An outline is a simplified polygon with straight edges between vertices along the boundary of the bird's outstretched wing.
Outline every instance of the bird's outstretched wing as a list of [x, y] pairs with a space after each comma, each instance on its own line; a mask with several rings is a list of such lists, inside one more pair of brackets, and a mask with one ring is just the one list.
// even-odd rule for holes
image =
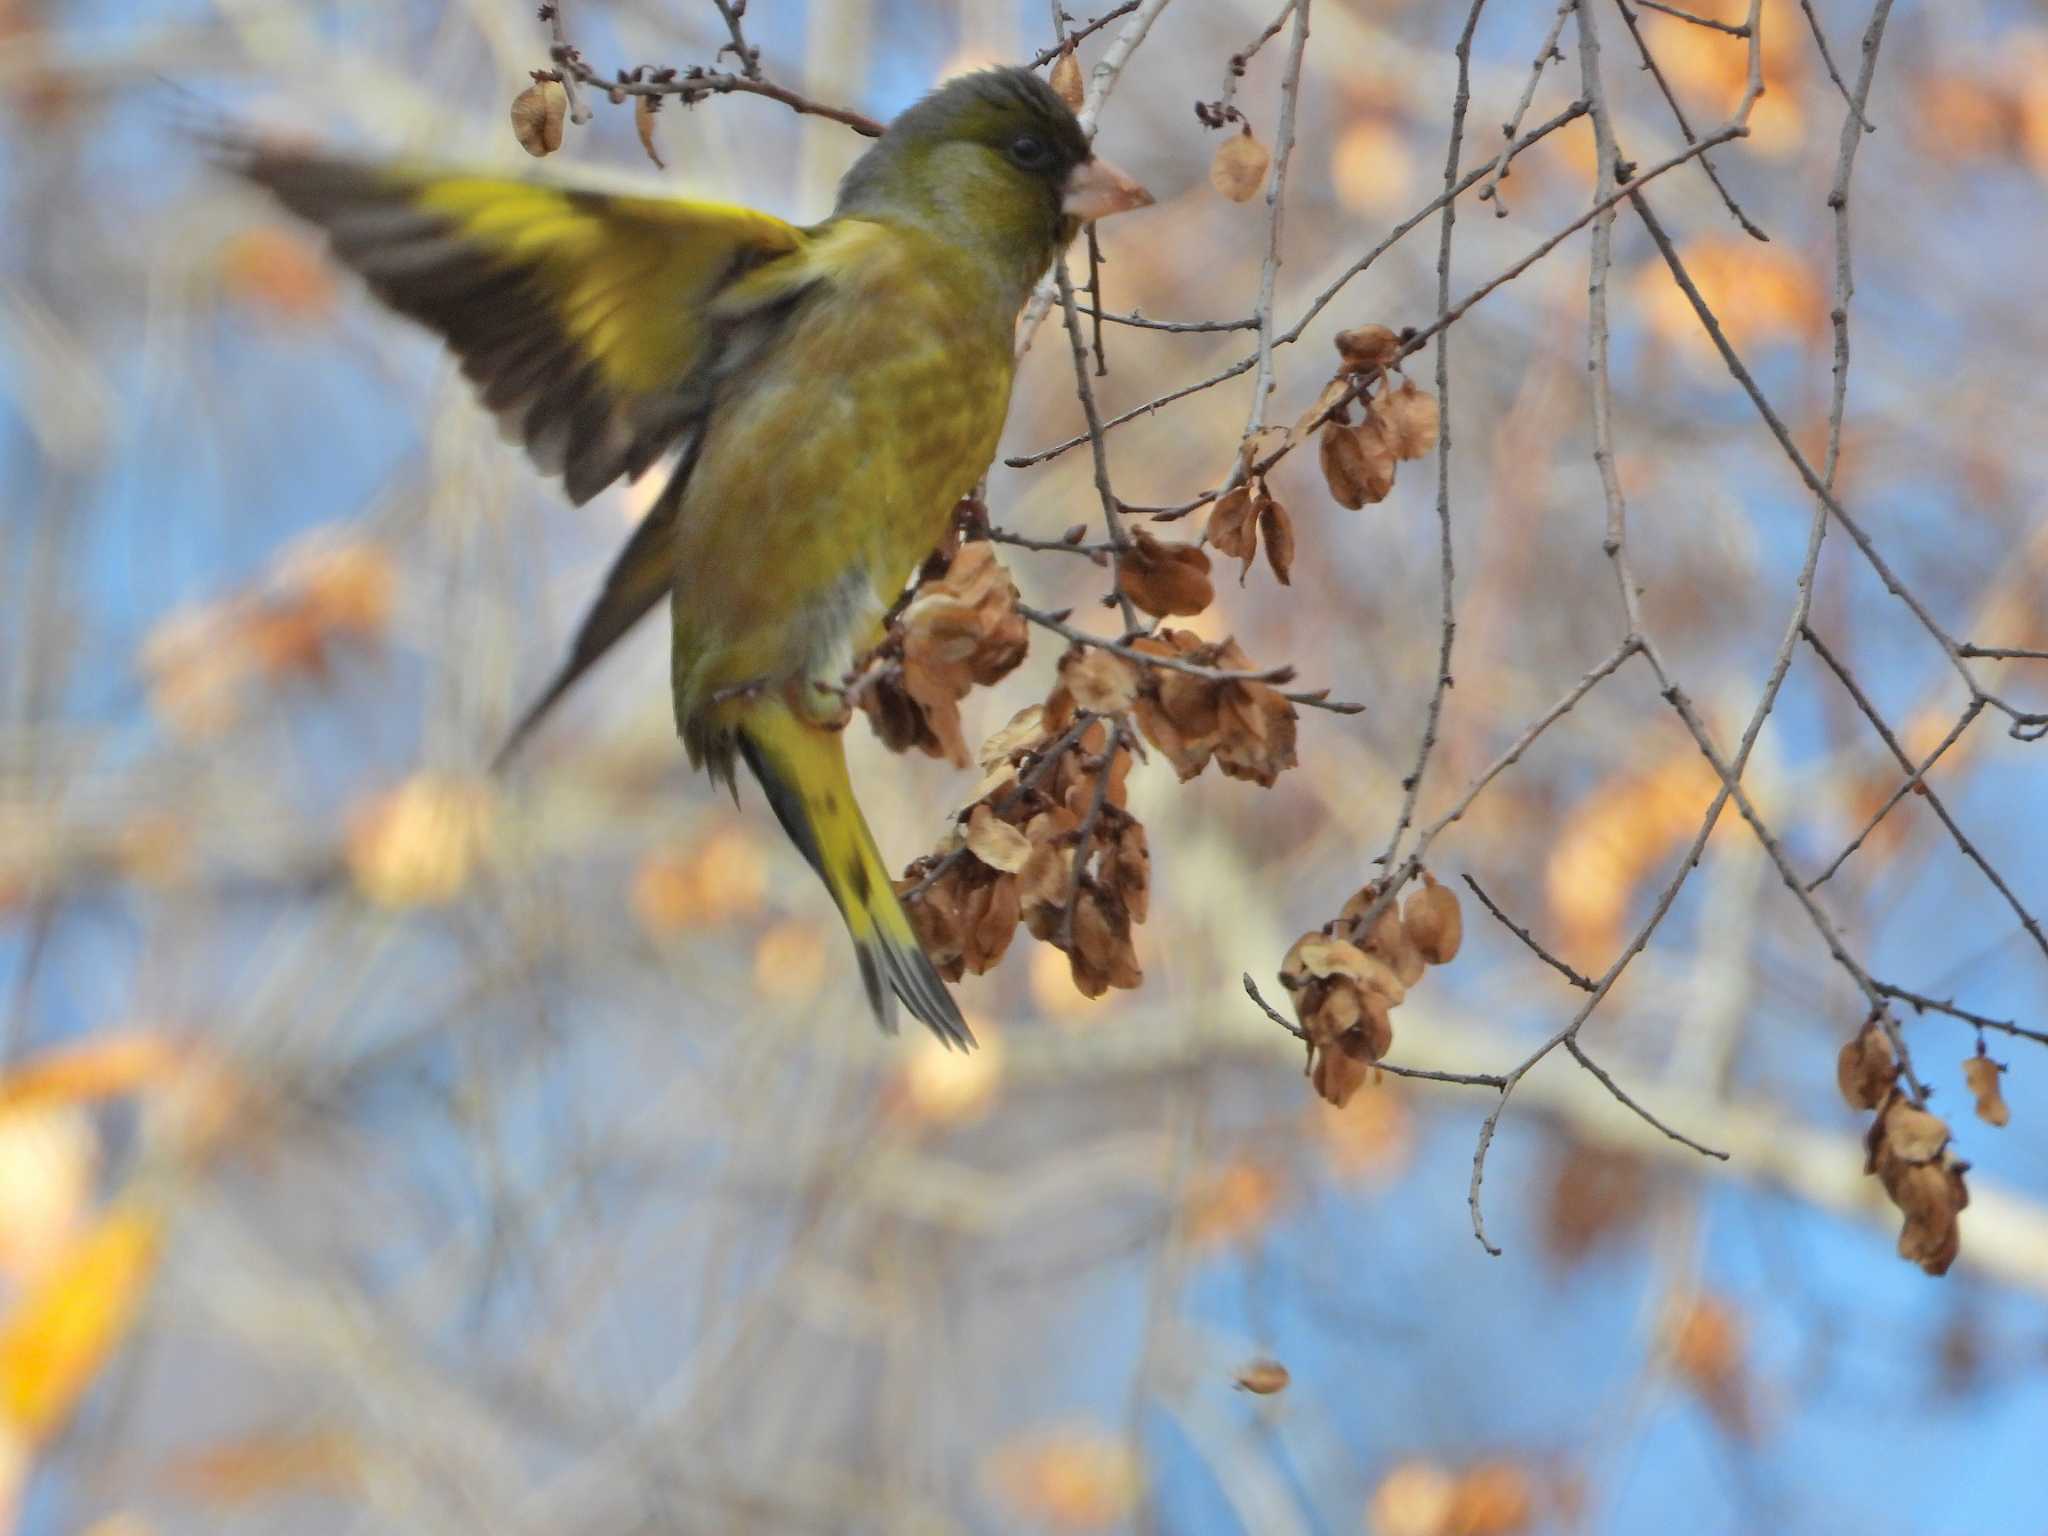
[[656, 604], [669, 587], [668, 535], [715, 384], [757, 348], [805, 286], [805, 232], [773, 216], [738, 207], [420, 168], [374, 164], [230, 139], [221, 145], [226, 163], [327, 233], [336, 253], [390, 306], [444, 336], [506, 432], [580, 504], [621, 476], [637, 476], [670, 455], [678, 471], [615, 564], [558, 673], [499, 753], [501, 763], [575, 681]]
[[622, 475], [638, 475], [686, 440], [707, 405], [719, 293], [741, 277], [801, 249], [807, 238], [798, 228], [767, 214], [715, 203], [630, 195], [506, 178], [381, 165], [244, 143], [225, 156], [234, 168], [327, 233], [338, 257], [361, 273], [386, 304], [444, 336], [489, 407], [544, 471], [563, 475], [569, 496], [579, 504]]

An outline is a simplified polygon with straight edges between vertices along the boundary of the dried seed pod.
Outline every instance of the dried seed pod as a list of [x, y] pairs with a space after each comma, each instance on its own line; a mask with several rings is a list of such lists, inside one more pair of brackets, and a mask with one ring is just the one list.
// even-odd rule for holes
[[1456, 894], [1424, 870], [1422, 888], [1412, 891], [1405, 900], [1402, 911], [1402, 926], [1424, 960], [1433, 965], [1448, 964], [1456, 955], [1462, 942], [1462, 915]]
[[654, 125], [661, 103], [658, 97], [642, 93], [635, 98], [634, 118], [637, 135], [645, 153], [657, 168], [666, 170], [666, 166], [657, 148], [654, 136]]
[[1980, 1120], [1995, 1127], [2003, 1127], [2009, 1123], [2009, 1108], [2003, 1097], [2000, 1082], [2003, 1066], [1985, 1055], [1980, 1054], [1967, 1059], [1963, 1064], [1965, 1079], [1975, 1099], [1975, 1112]]
[[[1350, 396], [1353, 386], [1352, 381], [1341, 372], [1327, 383], [1314, 402], [1296, 421], [1288, 431], [1291, 437], [1299, 437], [1320, 426], [1326, 413], [1335, 409]], [[1344, 406], [1332, 420], [1340, 422], [1348, 421], [1348, 406]]]
[[1219, 147], [1212, 161], [1210, 179], [1213, 187], [1232, 202], [1244, 203], [1257, 196], [1265, 180], [1271, 157], [1264, 145], [1253, 135], [1247, 125], [1242, 133], [1229, 138]]
[[1378, 422], [1370, 416], [1356, 427], [1333, 420], [1325, 424], [1319, 435], [1319, 454], [1322, 471], [1333, 497], [1344, 507], [1355, 510], [1384, 499], [1394, 484], [1395, 457]]
[[1162, 541], [1143, 529], [1134, 532], [1132, 543], [1118, 555], [1119, 583], [1135, 606], [1158, 618], [1202, 613], [1214, 600], [1208, 554], [1197, 546]]
[[1025, 834], [1016, 827], [999, 819], [987, 804], [978, 804], [970, 815], [966, 835], [966, 844], [971, 853], [984, 864], [995, 870], [1013, 874], [1022, 870], [1031, 853], [1031, 845]]
[[1255, 509], [1259, 534], [1264, 538], [1268, 563], [1278, 581], [1283, 585], [1291, 585], [1291, 570], [1295, 554], [1295, 539], [1292, 519], [1284, 505], [1269, 496], [1261, 494], [1256, 500]]
[[1965, 1168], [1946, 1152], [1937, 1160], [1899, 1167], [1885, 1187], [1904, 1217], [1897, 1247], [1900, 1256], [1932, 1275], [1945, 1274], [1959, 1252], [1958, 1214], [1968, 1205], [1968, 1192], [1963, 1176]]
[[1890, 1094], [1899, 1072], [1889, 1039], [1873, 1020], [1868, 1023], [1840, 1049], [1837, 1066], [1837, 1083], [1843, 1097], [1852, 1109], [1868, 1110], [1877, 1108]]
[[1901, 1098], [1895, 1098], [1884, 1112], [1880, 1121], [1884, 1146], [1894, 1157], [1907, 1164], [1926, 1163], [1935, 1158], [1947, 1144], [1950, 1134], [1949, 1128], [1941, 1118]]
[[1129, 709], [1135, 701], [1140, 683], [1138, 668], [1120, 656], [1099, 647], [1075, 645], [1063, 656], [1059, 666], [1060, 678], [1078, 706], [1097, 714], [1115, 714]]
[[1373, 412], [1381, 422], [1387, 439], [1397, 459], [1419, 459], [1435, 449], [1439, 437], [1440, 417], [1438, 401], [1433, 394], [1421, 390], [1411, 381], [1404, 381], [1399, 389], [1387, 391], [1373, 402]]
[[1241, 581], [1257, 553], [1259, 532], [1253, 492], [1250, 486], [1241, 484], [1221, 496], [1212, 507], [1204, 537], [1219, 553], [1242, 561]]
[[1349, 371], [1363, 372], [1386, 367], [1392, 363], [1400, 349], [1400, 339], [1394, 331], [1383, 325], [1373, 324], [1338, 333], [1334, 340], [1344, 367]]
[[515, 138], [530, 155], [543, 157], [561, 148], [567, 109], [567, 92], [562, 82], [551, 75], [536, 73], [531, 84], [518, 93], [510, 107], [510, 119]]
[[1072, 109], [1078, 111], [1084, 103], [1085, 93], [1082, 73], [1070, 46], [1060, 54], [1051, 71], [1049, 82], [1054, 92]]
[[1258, 1395], [1270, 1395], [1282, 1391], [1289, 1385], [1291, 1377], [1287, 1368], [1277, 1360], [1261, 1357], [1249, 1361], [1235, 1372], [1234, 1381], [1239, 1389]]

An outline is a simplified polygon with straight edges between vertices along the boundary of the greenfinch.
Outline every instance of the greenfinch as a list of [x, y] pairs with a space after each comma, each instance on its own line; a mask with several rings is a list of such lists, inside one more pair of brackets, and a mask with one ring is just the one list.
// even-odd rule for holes
[[425, 168], [368, 164], [276, 147], [242, 146], [235, 167], [318, 227], [388, 305], [443, 335], [506, 432], [580, 504], [620, 477], [665, 471], [664, 487], [611, 570], [557, 674], [511, 736], [508, 752], [580, 676], [666, 594], [671, 602], [674, 717], [690, 759], [730, 786], [744, 761], [791, 839], [821, 877], [847, 923], [876, 1020], [893, 1030], [896, 998], [950, 1046], [973, 1043], [956, 1003], [922, 951], [853, 793], [843, 752], [844, 680], [994, 454], [1012, 390], [1015, 322], [1034, 285], [1083, 222], [1152, 201], [1136, 182], [1096, 155], [1069, 107], [1032, 72], [1000, 68], [953, 80], [902, 113], [844, 177], [831, 218], [804, 228], [746, 208]]

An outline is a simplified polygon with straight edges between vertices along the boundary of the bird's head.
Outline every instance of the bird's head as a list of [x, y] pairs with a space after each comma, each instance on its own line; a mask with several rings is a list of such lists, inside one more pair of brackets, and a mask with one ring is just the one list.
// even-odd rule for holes
[[955, 78], [901, 114], [845, 177], [839, 193], [838, 214], [910, 221], [991, 258], [1020, 288], [1028, 288], [1084, 222], [1151, 203], [1150, 195], [1127, 175], [1095, 155], [1075, 115], [1045, 81], [1029, 70], [1003, 67]]

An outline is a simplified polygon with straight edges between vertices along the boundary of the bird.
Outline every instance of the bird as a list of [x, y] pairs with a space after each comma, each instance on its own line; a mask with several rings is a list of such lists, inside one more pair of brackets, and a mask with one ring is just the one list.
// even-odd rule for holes
[[805, 227], [741, 206], [437, 166], [381, 163], [245, 137], [222, 151], [230, 167], [325, 233], [331, 249], [387, 306], [442, 336], [502, 429], [580, 505], [620, 478], [660, 472], [660, 491], [612, 566], [555, 675], [509, 736], [501, 763], [576, 682], [666, 596], [671, 610], [671, 678], [676, 726], [689, 759], [736, 794], [741, 763], [844, 917], [875, 1022], [893, 1034], [897, 1000], [949, 1047], [974, 1043], [957, 1003], [923, 951], [854, 794], [843, 745], [844, 679], [994, 456], [1014, 381], [1016, 322], [1034, 287], [1084, 223], [1152, 203], [1141, 184], [1099, 155], [1069, 106], [1032, 71], [999, 67], [951, 79], [899, 114], [845, 174], [829, 217]]

